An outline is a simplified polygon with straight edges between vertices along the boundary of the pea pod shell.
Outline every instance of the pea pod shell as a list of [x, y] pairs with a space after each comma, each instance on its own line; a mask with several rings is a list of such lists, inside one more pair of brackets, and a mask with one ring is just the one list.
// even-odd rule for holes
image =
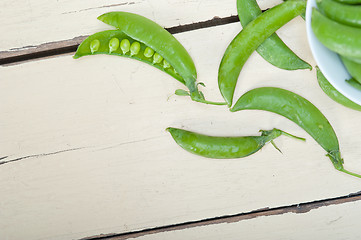
[[99, 20], [117, 28], [132, 38], [143, 43], [154, 50], [170, 63], [183, 79], [187, 81], [191, 81], [197, 78], [196, 68], [192, 59], [186, 50], [182, 45], [175, 37], [162, 27], [156, 23], [142, 16], [136, 14], [125, 12], [109, 12], [98, 17]]
[[210, 158], [223, 159], [240, 158], [248, 156], [256, 152], [262, 148], [266, 143], [282, 135], [282, 131], [275, 129], [268, 131], [269, 135], [261, 136], [254, 136], [232, 137], [221, 137], [209, 136], [197, 133], [176, 128], [166, 128], [171, 134], [176, 143], [184, 149], [190, 152], [201, 156]]
[[337, 0], [335, 1], [347, 4], [361, 4], [361, 0]]
[[340, 23], [342, 23], [351, 26], [357, 27], [361, 27], [361, 6], [357, 5], [351, 5], [340, 3], [336, 1], [332, 0], [316, 0], [318, 8], [319, 8], [321, 12], [331, 19]]
[[304, 11], [306, 6], [306, 1], [300, 0], [296, 0], [292, 1], [288, 1], [280, 4], [264, 12], [246, 26], [242, 30], [232, 41], [226, 50], [224, 55], [221, 61], [218, 73], [218, 83], [221, 94], [229, 106], [231, 106], [238, 77], [243, 66], [251, 54], [270, 36], [278, 29]]
[[350, 75], [356, 80], [360, 83], [361, 83], [361, 64], [353, 61], [350, 59], [346, 57], [342, 56], [340, 56], [343, 63]]
[[361, 84], [357, 81], [355, 79], [351, 78], [351, 79], [346, 80], [347, 83], [356, 89], [360, 91], [361, 91]]
[[361, 111], [361, 106], [355, 103], [343, 95], [338, 91], [330, 84], [326, 78], [318, 68], [316, 66], [317, 72], [317, 77], [318, 83], [321, 88], [325, 94], [329, 96], [331, 99], [340, 104], [346, 107], [359, 111]]
[[294, 122], [302, 128], [319, 143], [322, 148], [325, 149], [336, 169], [343, 169], [342, 165], [343, 161], [340, 155], [338, 139], [331, 125], [324, 115], [310, 102], [304, 98], [290, 91], [278, 88], [270, 87], [264, 87], [262, 88], [257, 88], [249, 91], [240, 97], [234, 106], [231, 110], [233, 112], [244, 110], [263, 110], [275, 113], [283, 116]]
[[[88, 37], [79, 45], [77, 50], [74, 56], [75, 59], [83, 56], [95, 54], [104, 54], [120, 56], [126, 57], [138, 60], [144, 62], [153, 66], [167, 73], [179, 81], [185, 84], [184, 80], [175, 72], [173, 68], [164, 68], [162, 64], [154, 64], [151, 59], [148, 58], [143, 54], [147, 46], [141, 43], [141, 48], [138, 54], [131, 56], [130, 53], [130, 48], [131, 44], [135, 42], [135, 40], [131, 38], [123, 32], [119, 30], [107, 30], [100, 32], [96, 33]], [[113, 51], [109, 51], [109, 40], [116, 38], [120, 40], [120, 47]], [[99, 42], [99, 46], [97, 43], [97, 51], [93, 52], [91, 50], [91, 43], [95, 41]], [[124, 54], [123, 50], [126, 50]], [[126, 49], [123, 48], [126, 47]]]
[[[273, 65], [279, 68], [287, 70], [306, 69], [313, 69], [309, 64], [298, 57], [279, 37], [275, 32], [270, 37], [265, 40], [256, 50], [264, 59]], [[256, 0], [237, 0], [237, 6], [238, 16], [243, 27], [244, 27], [250, 22], [262, 13], [262, 11], [258, 5]]]
[[347, 25], [341, 24], [328, 18], [314, 8], [312, 9], [311, 26], [313, 31], [315, 35], [321, 43], [331, 50], [343, 56], [361, 58], [361, 28], [352, 27]]

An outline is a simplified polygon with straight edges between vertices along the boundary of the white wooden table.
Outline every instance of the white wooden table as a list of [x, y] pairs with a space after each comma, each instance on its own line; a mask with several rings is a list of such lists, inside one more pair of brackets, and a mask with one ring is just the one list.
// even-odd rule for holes
[[[100, 14], [111, 11], [129, 11], [145, 16], [170, 29], [189, 52], [196, 64], [199, 80], [207, 85], [203, 91], [210, 100], [222, 101], [217, 85], [217, 70], [226, 47], [241, 28], [236, 16], [236, 0], [198, 0], [144, 0], [126, 1], [104, 0], [75, 1], [67, 0], [31, 0], [25, 1], [1, 0], [0, 5], [0, 108], [1, 112], [0, 131], [0, 240], [71, 239], [205, 239], [209, 240], [224, 239], [359, 239], [361, 235], [361, 180], [336, 171], [319, 145], [303, 130], [283, 117], [268, 112], [250, 111], [231, 113], [223, 106], [209, 106], [193, 102], [186, 98], [172, 95], [173, 91], [184, 86], [162, 72], [141, 62], [112, 56], [94, 56], [74, 60], [72, 56], [77, 46], [87, 35], [110, 28], [96, 19]], [[249, 59], [240, 75], [237, 96], [251, 89], [262, 86], [282, 87], [300, 94], [315, 104], [329, 120], [337, 133], [346, 168], [361, 173], [360, 125], [361, 113], [346, 108], [333, 102], [319, 89], [314, 70], [283, 71], [272, 66], [255, 53]], [[283, 137], [275, 140], [284, 153], [282, 155], [269, 144], [259, 152], [247, 158], [232, 160], [212, 160], [193, 155], [178, 147], [164, 129], [170, 126], [180, 127], [206, 134], [227, 136], [256, 135], [258, 130], [276, 127], [307, 139], [303, 142]], [[282, 38], [301, 58], [316, 66], [307, 44], [304, 20], [296, 18], [277, 32]], [[264, 10], [279, 3], [279, 0], [263, 0], [258, 2]]]

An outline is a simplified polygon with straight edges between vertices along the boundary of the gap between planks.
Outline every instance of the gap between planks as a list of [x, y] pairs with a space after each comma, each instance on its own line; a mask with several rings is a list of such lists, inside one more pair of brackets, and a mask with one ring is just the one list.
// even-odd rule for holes
[[[19, 49], [15, 49], [11, 51], [4, 51], [0, 52], [0, 65], [9, 65], [18, 64], [26, 61], [46, 58], [59, 55], [67, 54], [75, 52], [78, 46], [87, 36], [80, 36], [72, 39], [54, 42], [46, 43], [36, 46], [26, 46]], [[239, 21], [238, 16], [231, 16], [222, 18], [216, 17], [210, 20], [189, 24], [166, 28], [171, 34], [173, 34], [195, 30], [203, 28], [207, 28], [232, 23]]]
[[324, 207], [359, 201], [361, 200], [361, 191], [356, 193], [344, 196], [302, 203], [288, 206], [284, 206], [272, 208], [266, 208], [244, 213], [219, 217], [212, 218], [201, 220], [158, 227], [136, 231], [126, 233], [116, 234], [104, 234], [83, 238], [80, 240], [122, 240], [139, 237], [147, 235], [155, 234], [165, 232], [181, 230], [192, 228], [205, 226], [226, 223], [233, 223], [255, 218], [260, 217], [272, 216], [277, 215], [281, 215], [287, 213], [293, 213], [300, 214], [309, 212], [309, 211]]

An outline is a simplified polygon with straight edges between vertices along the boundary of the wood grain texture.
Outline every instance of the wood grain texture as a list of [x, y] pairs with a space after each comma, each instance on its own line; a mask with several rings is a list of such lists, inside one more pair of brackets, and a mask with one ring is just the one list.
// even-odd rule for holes
[[[182, 236], [186, 232], [197, 231], [191, 229], [208, 226], [211, 230], [207, 236], [218, 240], [219, 236], [215, 237], [212, 233], [213, 230], [220, 228], [220, 224], [229, 223], [237, 223], [251, 219], [268, 216], [269, 217], [287, 214], [287, 213], [304, 214], [320, 208], [359, 201], [361, 200], [361, 194], [357, 194], [353, 196], [348, 196], [332, 199], [318, 201], [274, 208], [261, 209], [256, 211], [228, 216], [219, 217], [184, 223], [160, 227], [127, 233], [112, 235], [101, 235], [84, 238], [84, 240], [110, 240], [141, 239], [145, 236], [152, 238], [162, 239], [164, 235], [168, 235], [168, 232], [175, 232], [171, 234]], [[333, 211], [333, 208], [328, 208], [322, 211], [323, 216]], [[261, 232], [263, 238], [272, 239], [267, 237], [265, 232]], [[238, 232], [231, 236], [231, 239], [239, 236]], [[330, 235], [334, 234], [332, 225], [328, 231], [331, 231]], [[354, 205], [348, 205], [348, 208], [354, 208]], [[192, 236], [191, 239], [198, 239], [197, 236]], [[357, 222], [355, 227], [356, 230], [359, 227]], [[241, 234], [243, 235], [249, 234], [249, 232]], [[299, 235], [294, 233], [293, 233], [290, 235]], [[350, 224], [353, 225], [354, 221]], [[228, 233], [226, 234], [230, 235], [232, 234]]]
[[[0, 2], [0, 30], [3, 34], [0, 40], [0, 57], [11, 54], [7, 51], [13, 52], [22, 51], [26, 54], [35, 50], [39, 50], [47, 46], [46, 43], [67, 45], [81, 36], [85, 36], [103, 30], [111, 28], [95, 18], [104, 13], [112, 11], [127, 11], [136, 13], [149, 18], [155, 21], [166, 28], [210, 20], [216, 17], [228, 17], [232, 15], [237, 16], [236, 5], [234, 0], [227, 0], [220, 2], [216, 0], [209, 0], [205, 1], [199, 0], [123, 0], [119, 1], [115, 0], [91, 0], [85, 1], [63, 0], [29, 0], [25, 2], [20, 0], [4, 0]], [[264, 9], [272, 6], [276, 3], [282, 2], [279, 0], [260, 0], [259, 4]]]
[[332, 240], [347, 239], [359, 239], [361, 236], [360, 230], [361, 225], [358, 220], [360, 215], [361, 205], [361, 201], [351, 202], [338, 205], [333, 205], [326, 207], [317, 208], [305, 213], [289, 212], [269, 216], [261, 215], [255, 218], [228, 223], [221, 223], [213, 225], [208, 225], [160, 232], [139, 236], [134, 235], [129, 237], [125, 236], [110, 238], [102, 238], [105, 240], [115, 240], [134, 239], [138, 240], [169, 239], [175, 240], [188, 239], [195, 239], [199, 240], [204, 239], [211, 240], [226, 239], [233, 240], [244, 238], [255, 240], [261, 240], [265, 239], [274, 240], [292, 240], [315, 239], [328, 239]]
[[[69, 56], [59, 57], [12, 66], [0, 68], [0, 106], [2, 113], [0, 147], [2, 156], [0, 173], [0, 239], [74, 239], [103, 234], [120, 233], [232, 214], [247, 212], [268, 207], [275, 207], [345, 195], [360, 191], [360, 180], [334, 170], [325, 153], [303, 130], [283, 117], [260, 111], [247, 111], [231, 114], [225, 107], [204, 105], [170, 94], [183, 86], [160, 71], [142, 63], [113, 56], [85, 57], [76, 61]], [[274, 68], [254, 53], [241, 73], [236, 96], [250, 89], [262, 86], [276, 86], [295, 91], [310, 100], [326, 115], [338, 134], [347, 169], [361, 171], [360, 152], [358, 138], [360, 113], [335, 104], [318, 87], [314, 71], [285, 71]], [[283, 137], [276, 141], [283, 155], [268, 145], [258, 153], [247, 158], [235, 160], [211, 160], [192, 155], [178, 147], [164, 130], [168, 126], [180, 127], [206, 134], [223, 136], [256, 135], [259, 129], [269, 129], [276, 127], [307, 139], [306, 143]], [[235, 23], [175, 35], [190, 53], [196, 64], [200, 81], [207, 85], [204, 92], [209, 100], [220, 101], [221, 97], [217, 88], [217, 67], [228, 44], [240, 29], [240, 25]], [[294, 19], [278, 33], [300, 56], [314, 65], [307, 43], [303, 19]]]

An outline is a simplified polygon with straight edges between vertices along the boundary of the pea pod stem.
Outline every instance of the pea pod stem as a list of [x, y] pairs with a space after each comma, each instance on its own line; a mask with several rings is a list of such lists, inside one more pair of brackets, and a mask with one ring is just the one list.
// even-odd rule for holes
[[[340, 153], [338, 139], [331, 125], [326, 118], [314, 105], [304, 98], [290, 91], [278, 88], [271, 87], [255, 88], [247, 92], [239, 98], [235, 105], [231, 109], [232, 112], [243, 110], [262, 110], [275, 113], [285, 117], [297, 124], [313, 137], [318, 144], [327, 152], [327, 155], [336, 169], [345, 172], [343, 166], [344, 161], [343, 160]], [[356, 177], [361, 175], [352, 175]]]
[[239, 75], [245, 63], [251, 54], [270, 36], [278, 29], [298, 15], [305, 11], [306, 5], [306, 1], [300, 0], [294, 0], [292, 1], [287, 1], [272, 8], [261, 14], [247, 25], [241, 31], [232, 41], [227, 48], [221, 61], [218, 73], [218, 83], [220, 91], [228, 106], [232, 105], [234, 92]]
[[339, 169], [339, 171], [340, 171], [350, 175], [360, 178], [361, 178], [361, 175], [351, 172], [343, 168]]

